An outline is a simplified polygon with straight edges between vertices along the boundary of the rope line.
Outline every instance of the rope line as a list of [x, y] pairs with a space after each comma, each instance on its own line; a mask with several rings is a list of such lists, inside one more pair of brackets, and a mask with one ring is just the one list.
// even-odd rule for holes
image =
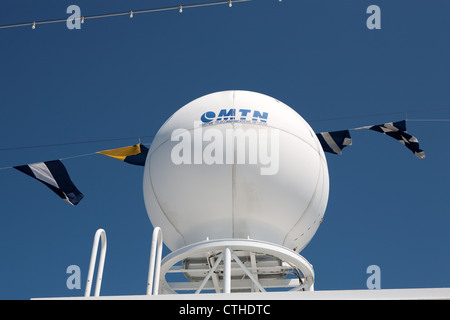
[[432, 111], [450, 110], [450, 107], [439, 107], [441, 108], [421, 109], [416, 109], [404, 111], [389, 112], [383, 113], [377, 113], [362, 115], [349, 116], [332, 118], [318, 119], [309, 120], [308, 122], [334, 121], [335, 120], [344, 120], [362, 118], [366, 118], [378, 116], [391, 115], [396, 115], [401, 114], [406, 115], [407, 122], [408, 121], [414, 121], [421, 120], [430, 121], [426, 119], [418, 119], [416, 120], [412, 119], [408, 119], [407, 114], [410, 113], [416, 113]]
[[[222, 1], [206, 3], [201, 3], [186, 5], [181, 5], [168, 7], [154, 8], [138, 10], [134, 11], [134, 10], [111, 13], [84, 16], [77, 18], [71, 18], [75, 21], [81, 21], [83, 24], [85, 20], [106, 18], [129, 15], [131, 19], [136, 14], [152, 13], [166, 11], [176, 10], [180, 12], [184, 9], [204, 7], [222, 5], [227, 4], [231, 7], [233, 3], [249, 2], [254, 0], [229, 0], [225, 1]], [[57, 23], [66, 22], [69, 18], [59, 19], [44, 20], [12, 24], [0, 25], [0, 29], [13, 28], [26, 26], [30, 26], [34, 29], [37, 25]]]
[[10, 151], [28, 149], [43, 148], [52, 147], [65, 146], [83, 144], [98, 143], [105, 142], [118, 141], [125, 140], [129, 140], [145, 138], [152, 138], [156, 137], [153, 135], [149, 135], [151, 136], [144, 136], [128, 137], [116, 138], [112, 139], [90, 140], [73, 142], [61, 143], [52, 144], [38, 145], [15, 147], [1, 148], [0, 151]]

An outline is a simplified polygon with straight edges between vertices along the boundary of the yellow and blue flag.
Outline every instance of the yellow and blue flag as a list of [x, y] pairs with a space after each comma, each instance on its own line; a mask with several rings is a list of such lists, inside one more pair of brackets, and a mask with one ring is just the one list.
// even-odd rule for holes
[[101, 151], [97, 152], [97, 153], [105, 155], [125, 162], [134, 165], [145, 166], [146, 159], [149, 149], [140, 143], [139, 144], [120, 148]]

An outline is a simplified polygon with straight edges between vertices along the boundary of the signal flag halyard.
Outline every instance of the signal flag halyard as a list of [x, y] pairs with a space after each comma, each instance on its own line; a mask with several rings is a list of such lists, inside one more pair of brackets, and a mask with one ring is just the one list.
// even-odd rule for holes
[[[418, 139], [406, 132], [406, 120], [395, 122], [391, 122], [383, 124], [330, 132], [325, 132], [315, 133], [325, 152], [336, 154], [342, 154], [342, 149], [352, 144], [352, 139], [349, 131], [367, 129], [382, 133], [396, 139], [414, 153], [419, 159], [425, 159], [425, 154], [423, 150], [419, 148], [419, 144]], [[76, 187], [71, 180], [66, 169], [60, 160], [54, 160], [43, 162], [11, 167], [28, 175], [43, 183], [60, 197], [72, 205], [76, 205], [82, 200], [84, 196]], [[93, 153], [102, 154], [120, 160], [127, 163], [144, 167], [149, 149], [140, 143], [139, 144], [120, 148], [100, 151]]]
[[84, 196], [76, 187], [71, 180], [65, 167], [60, 160], [54, 160], [52, 161], [43, 162], [13, 167], [13, 168], [24, 173], [41, 182], [53, 191], [60, 197], [72, 205], [77, 205]]
[[367, 126], [346, 130], [330, 132], [323, 132], [316, 134], [321, 144], [324, 151], [335, 154], [341, 154], [344, 147], [352, 144], [352, 141], [349, 130], [358, 130], [367, 129], [385, 134], [397, 140], [414, 153], [417, 158], [423, 159], [425, 158], [425, 154], [423, 150], [419, 148], [419, 143], [417, 138], [409, 134], [406, 129], [406, 120], [395, 122], [391, 122], [378, 125]]
[[140, 143], [139, 144], [131, 146], [124, 147], [116, 149], [107, 150], [96, 152], [125, 162], [134, 165], [145, 166], [146, 159], [149, 149]]

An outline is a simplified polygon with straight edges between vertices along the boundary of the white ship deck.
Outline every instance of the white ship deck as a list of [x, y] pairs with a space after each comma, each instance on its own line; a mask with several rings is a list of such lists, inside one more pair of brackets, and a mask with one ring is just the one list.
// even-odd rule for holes
[[418, 289], [390, 289], [368, 290], [333, 290], [294, 292], [268, 292], [217, 294], [178, 294], [156, 295], [135, 295], [113, 296], [85, 297], [36, 298], [31, 300], [230, 300], [245, 300], [249, 301], [264, 300], [450, 300], [450, 288], [422, 288]]

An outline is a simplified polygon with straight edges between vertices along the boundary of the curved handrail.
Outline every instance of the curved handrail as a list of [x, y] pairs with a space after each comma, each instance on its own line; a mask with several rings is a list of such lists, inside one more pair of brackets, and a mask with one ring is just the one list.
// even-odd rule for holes
[[98, 269], [95, 289], [94, 296], [97, 297], [100, 295], [100, 291], [102, 279], [105, 258], [107, 246], [107, 242], [106, 233], [104, 229], [98, 229], [95, 234], [94, 239], [90, 262], [87, 281], [85, 292], [85, 297], [89, 297], [91, 292], [92, 280], [94, 272], [97, 254], [98, 248], [98, 244], [101, 236], [101, 251], [99, 261], [99, 265]]
[[[150, 257], [148, 278], [146, 294], [149, 295], [158, 295], [159, 287], [161, 261], [162, 255], [163, 241], [162, 232], [160, 227], [155, 227], [153, 232], [152, 239]], [[154, 283], [154, 278], [156, 280]]]

